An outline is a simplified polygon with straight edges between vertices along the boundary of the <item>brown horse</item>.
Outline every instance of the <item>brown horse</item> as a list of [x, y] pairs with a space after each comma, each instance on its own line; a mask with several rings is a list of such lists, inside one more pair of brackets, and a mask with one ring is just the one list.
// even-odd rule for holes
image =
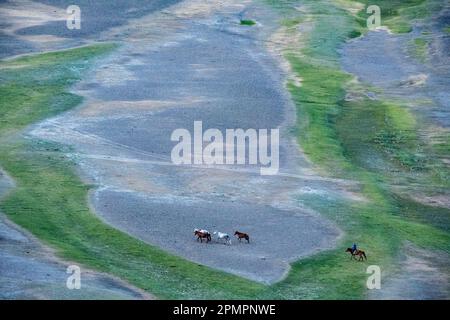
[[234, 234], [239, 240], [240, 242], [243, 237], [246, 241], [247, 239], [247, 243], [249, 243], [249, 236], [248, 234], [237, 231], [236, 230]]
[[199, 239], [202, 243], [204, 238], [205, 239], [207, 243], [211, 241], [211, 234], [208, 232], [203, 232], [199, 230], [195, 230], [194, 233], [195, 236], [197, 236], [197, 242]]
[[345, 252], [349, 252], [351, 255], [351, 259], [358, 259], [355, 257], [359, 257], [358, 261], [364, 261], [364, 259], [367, 260], [367, 258], [365, 252], [363, 250], [355, 249], [357, 250], [352, 250], [352, 248], [347, 248]]

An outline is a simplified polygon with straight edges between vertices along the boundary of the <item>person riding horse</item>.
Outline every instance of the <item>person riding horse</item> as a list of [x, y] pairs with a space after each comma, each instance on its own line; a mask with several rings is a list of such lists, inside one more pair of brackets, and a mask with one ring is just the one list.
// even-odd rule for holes
[[367, 257], [364, 251], [357, 248], [357, 247], [356, 243], [353, 243], [352, 247], [346, 249], [346, 252], [349, 252], [351, 256], [351, 259], [355, 259], [356, 261], [357, 257], [359, 257], [358, 261], [364, 261], [364, 259], [367, 260]]

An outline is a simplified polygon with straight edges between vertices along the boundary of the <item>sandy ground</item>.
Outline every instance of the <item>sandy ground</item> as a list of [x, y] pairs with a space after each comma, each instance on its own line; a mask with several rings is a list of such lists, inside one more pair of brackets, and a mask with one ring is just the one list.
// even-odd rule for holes
[[[272, 283], [283, 278], [291, 262], [321, 250], [332, 248], [342, 232], [309, 208], [304, 207], [297, 199], [302, 193], [315, 193], [334, 198], [352, 195], [346, 190], [355, 186], [350, 182], [322, 178], [316, 174], [301, 153], [288, 129], [295, 123], [294, 108], [284, 88], [286, 76], [277, 59], [267, 51], [267, 39], [278, 27], [275, 13], [251, 1], [205, 1], [189, 0], [149, 15], [134, 19], [125, 26], [118, 26], [100, 34], [99, 39], [117, 39], [123, 46], [73, 90], [87, 101], [81, 108], [40, 124], [32, 131], [32, 135], [69, 144], [77, 151], [71, 156], [79, 162], [83, 177], [100, 186], [91, 198], [94, 209], [106, 222], [138, 238], [161, 247], [184, 258], [261, 282]], [[259, 175], [258, 168], [250, 166], [209, 167], [173, 166], [170, 160], [170, 152], [175, 143], [170, 141], [171, 132], [178, 127], [192, 130], [194, 120], [202, 120], [205, 128], [256, 128], [280, 128], [282, 133], [281, 158], [281, 174], [272, 177]], [[196, 227], [231, 233], [238, 230], [250, 233], [253, 240], [249, 245], [235, 243], [231, 246], [197, 243], [192, 233]], [[240, 26], [240, 19], [254, 19], [258, 23], [254, 27]], [[288, 236], [274, 236], [284, 230]]]

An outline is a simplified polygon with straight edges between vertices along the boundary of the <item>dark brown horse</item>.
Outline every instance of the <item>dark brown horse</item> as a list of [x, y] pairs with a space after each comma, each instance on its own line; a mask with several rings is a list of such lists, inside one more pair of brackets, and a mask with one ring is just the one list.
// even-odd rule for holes
[[234, 234], [239, 240], [240, 242], [243, 237], [249, 244], [249, 236], [248, 234], [237, 231], [236, 230]]
[[204, 238], [205, 239], [207, 243], [211, 241], [211, 234], [208, 232], [203, 232], [199, 230], [195, 230], [194, 233], [195, 236], [197, 236], [197, 242], [199, 239], [202, 243]]
[[355, 259], [356, 261], [357, 257], [359, 257], [358, 261], [363, 261], [364, 259], [367, 260], [367, 258], [365, 252], [363, 250], [355, 249], [357, 250], [352, 250], [352, 248], [347, 248], [345, 252], [349, 252], [351, 255], [351, 259]]

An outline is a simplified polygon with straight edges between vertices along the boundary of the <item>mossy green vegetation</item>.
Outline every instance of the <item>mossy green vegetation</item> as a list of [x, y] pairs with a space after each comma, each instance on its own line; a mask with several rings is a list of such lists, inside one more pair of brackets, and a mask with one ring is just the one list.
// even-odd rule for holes
[[302, 17], [294, 17], [296, 18], [288, 19], [284, 19], [281, 21], [281, 25], [288, 28], [295, 27], [297, 26], [304, 21], [304, 18]]
[[256, 24], [257, 23], [253, 20], [249, 19], [242, 19], [244, 20], [240, 20], [240, 24], [246, 26], [252, 26]]

